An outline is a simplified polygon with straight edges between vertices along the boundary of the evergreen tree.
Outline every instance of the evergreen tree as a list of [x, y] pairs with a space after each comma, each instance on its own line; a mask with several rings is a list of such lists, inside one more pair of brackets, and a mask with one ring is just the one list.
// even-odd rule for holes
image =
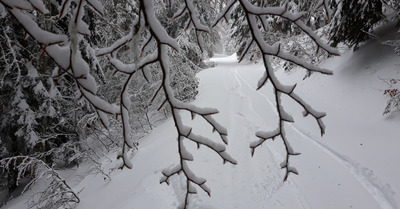
[[367, 40], [370, 36], [375, 25], [384, 18], [382, 7], [382, 0], [353, 1], [355, 0], [344, 0], [336, 4], [336, 1], [332, 1], [332, 7], [335, 8], [336, 12], [335, 18], [333, 20], [333, 26], [331, 32], [331, 46], [337, 46], [339, 42], [343, 42], [356, 50], [362, 42]]
[[[43, 52], [31, 38], [24, 39], [25, 34], [13, 17], [7, 15], [0, 18], [2, 30], [0, 37], [0, 60], [1, 66], [0, 74], [1, 78], [0, 85], [0, 95], [1, 99], [0, 108], [0, 127], [1, 143], [3, 150], [0, 154], [0, 159], [14, 156], [25, 155], [32, 155], [38, 153], [42, 153], [58, 147], [67, 142], [75, 141], [79, 138], [76, 126], [73, 125], [73, 115], [71, 111], [76, 109], [74, 101], [67, 99], [63, 96], [52, 78], [52, 71], [57, 67], [41, 52]], [[8, 172], [8, 187], [10, 192], [14, 190], [17, 184], [17, 171], [12, 167]], [[57, 156], [51, 154], [42, 160], [51, 165], [58, 157], [62, 160], [63, 156]], [[39, 14], [38, 19], [43, 18]], [[42, 26], [47, 23], [41, 22]], [[69, 92], [61, 89], [65, 93]], [[68, 81], [59, 81], [64, 82], [68, 83]], [[54, 24], [56, 28], [58, 24]]]
[[[59, 15], [60, 1], [37, 2], [29, 3], [25, 1], [11, 2], [0, 1], [0, 21], [2, 29], [0, 35], [0, 141], [2, 148], [0, 154], [0, 178], [6, 182], [9, 192], [13, 191], [21, 178], [27, 177], [33, 180], [45, 173], [55, 176], [52, 170], [53, 165], [61, 166], [81, 162], [76, 156], [81, 154], [80, 141], [85, 131], [86, 124], [80, 124], [85, 116], [91, 114], [95, 111], [83, 102], [77, 100], [79, 93], [74, 77], [62, 70], [63, 62], [58, 63], [53, 60], [68, 59], [68, 53], [61, 56], [52, 54], [53, 45], [47, 41], [55, 37], [50, 33], [68, 33], [68, 20], [72, 16], [72, 12], [64, 16]], [[86, 60], [95, 72], [97, 64], [90, 47], [90, 40], [80, 42], [79, 46], [82, 50], [82, 59]], [[26, 11], [11, 10], [14, 7], [22, 8], [27, 7]], [[37, 162], [44, 166], [36, 167]]]
[[[397, 1], [394, 0], [386, 2], [388, 6], [385, 8], [389, 11], [386, 13], [389, 13], [388, 17], [389, 21], [397, 21], [397, 26], [400, 27], [400, 7], [400, 1]], [[382, 43], [390, 46], [393, 46], [396, 54], [400, 56], [400, 28], [399, 29], [397, 33], [397, 39], [385, 41], [386, 42]]]

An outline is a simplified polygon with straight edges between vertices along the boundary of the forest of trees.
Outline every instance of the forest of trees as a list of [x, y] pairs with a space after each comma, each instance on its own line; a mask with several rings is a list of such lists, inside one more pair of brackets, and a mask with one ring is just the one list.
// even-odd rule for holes
[[[329, 70], [319, 68], [317, 64], [320, 60], [340, 53], [333, 47], [344, 44], [356, 50], [367, 40], [374, 37], [374, 29], [381, 24], [398, 21], [400, 4], [398, 0], [368, 0], [364, 1], [342, 0], [212, 0], [208, 1], [192, 0], [0, 0], [0, 190], [7, 190], [10, 197], [18, 187], [28, 188], [41, 181], [49, 181], [49, 187], [30, 201], [31, 208], [68, 208], [79, 202], [79, 197], [57, 173], [57, 168], [64, 168], [78, 165], [83, 162], [99, 164], [98, 159], [111, 151], [120, 150], [119, 159], [121, 168], [132, 168], [129, 158], [138, 151], [138, 141], [166, 118], [173, 118], [176, 129], [180, 163], [174, 167], [163, 170], [161, 182], [168, 182], [172, 175], [183, 175], [186, 180], [186, 196], [182, 209], [190, 205], [189, 196], [196, 193], [196, 187], [210, 194], [204, 179], [196, 176], [187, 165], [187, 161], [194, 161], [193, 155], [185, 149], [184, 140], [188, 140], [212, 150], [226, 163], [237, 164], [235, 160], [224, 150], [228, 143], [227, 130], [212, 117], [219, 111], [212, 108], [200, 108], [187, 103], [195, 99], [199, 82], [196, 77], [196, 73], [213, 65], [205, 61], [216, 53], [237, 54], [238, 61], [247, 60], [264, 63], [265, 73], [258, 83], [258, 89], [270, 82], [275, 93], [276, 111], [280, 117], [275, 131], [255, 133], [259, 140], [249, 146], [252, 152], [268, 139], [281, 139], [286, 149], [286, 159], [281, 165], [286, 174], [284, 180], [292, 173], [297, 174], [297, 170], [291, 165], [290, 158], [297, 154], [286, 139], [284, 123], [294, 122], [281, 103], [281, 96], [287, 96], [304, 109], [304, 115], [315, 118], [323, 136], [325, 127], [322, 120], [325, 114], [314, 109], [295, 93], [296, 86], [284, 86], [275, 75], [275, 59], [286, 61], [282, 68], [289, 71], [296, 66], [306, 68], [309, 76], [313, 73], [332, 74]], [[181, 112], [188, 112], [205, 120], [220, 137], [222, 141], [216, 142], [192, 133], [191, 128], [182, 123]], [[400, 96], [397, 92], [392, 96], [387, 109], [399, 106]], [[400, 56], [400, 40], [393, 40], [383, 43], [392, 46]], [[298, 42], [298, 36], [306, 36], [308, 41]]]

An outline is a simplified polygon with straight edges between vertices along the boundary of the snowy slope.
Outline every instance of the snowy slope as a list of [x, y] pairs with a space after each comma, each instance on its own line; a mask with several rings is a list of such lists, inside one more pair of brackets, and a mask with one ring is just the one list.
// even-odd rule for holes
[[[199, 94], [194, 104], [203, 107], [214, 107], [220, 110], [215, 119], [228, 129], [228, 152], [238, 161], [238, 165], [223, 164], [216, 154], [204, 148], [197, 149], [195, 144], [187, 144], [196, 159], [190, 165], [197, 175], [207, 179], [207, 184], [211, 189], [211, 198], [198, 188], [198, 195], [191, 196], [191, 208], [224, 209], [259, 209], [263, 208], [284, 209], [310, 208], [325, 209], [357, 208], [362, 209], [395, 209], [400, 207], [400, 168], [398, 167], [400, 158], [400, 114], [382, 115], [386, 102], [382, 92], [387, 86], [380, 78], [400, 77], [400, 59], [391, 54], [385, 47], [381, 51], [389, 54], [376, 58], [377, 45], [370, 44], [355, 53], [347, 51], [340, 57], [331, 58], [321, 65], [334, 71], [334, 76], [326, 76], [315, 74], [303, 81], [305, 71], [298, 69], [288, 74], [283, 72], [278, 73], [284, 83], [300, 83], [295, 91], [316, 109], [328, 113], [324, 120], [327, 127], [325, 136], [321, 138], [315, 120], [301, 117], [301, 108], [289, 100], [285, 101], [287, 111], [293, 114], [297, 122], [285, 125], [288, 137], [294, 150], [303, 154], [292, 158], [292, 165], [296, 167], [300, 175], [290, 175], [287, 182], [282, 182], [284, 174], [279, 165], [283, 158], [282, 152], [283, 146], [279, 140], [269, 141], [256, 150], [254, 157], [251, 157], [249, 143], [256, 140], [255, 131], [267, 131], [275, 128], [277, 124], [277, 117], [272, 107], [274, 101], [268, 85], [259, 91], [255, 91], [256, 83], [264, 71], [261, 64], [236, 64], [236, 56], [213, 58], [218, 66], [198, 73], [200, 81]], [[133, 169], [116, 170], [110, 174], [112, 181], [105, 181], [102, 175], [88, 176], [74, 186], [81, 199], [78, 209], [163, 209], [176, 208], [183, 198], [183, 184], [179, 177], [173, 177], [170, 185], [160, 184], [161, 170], [178, 162], [175, 131], [172, 120], [167, 120], [141, 141], [139, 151], [132, 159]], [[190, 121], [190, 116], [185, 114], [186, 122], [194, 126], [194, 132], [205, 134], [214, 139], [219, 140], [211, 131], [211, 127], [199, 120]], [[2, 208], [26, 208], [24, 203], [28, 194], [12, 201]], [[117, 167], [115, 163], [106, 165], [106, 169]]]

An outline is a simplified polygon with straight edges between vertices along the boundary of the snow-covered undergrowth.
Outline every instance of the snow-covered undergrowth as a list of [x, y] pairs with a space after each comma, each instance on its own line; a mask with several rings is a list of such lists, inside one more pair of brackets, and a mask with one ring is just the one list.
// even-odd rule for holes
[[[398, 166], [400, 141], [400, 115], [397, 111], [387, 115], [382, 114], [386, 105], [385, 97], [383, 93], [388, 85], [379, 78], [400, 78], [400, 58], [396, 57], [390, 48], [371, 42], [354, 53], [350, 51], [344, 51], [342, 56], [329, 59], [322, 63], [321, 67], [333, 70], [334, 76], [315, 74], [303, 81], [305, 70], [296, 69], [287, 74], [282, 70], [276, 73], [285, 84], [299, 83], [296, 89], [297, 93], [316, 109], [325, 111], [328, 115], [323, 119], [326, 125], [326, 133], [321, 139], [319, 128], [314, 119], [301, 116], [301, 108], [289, 99], [283, 100], [288, 112], [294, 115], [296, 124], [285, 124], [287, 136], [294, 150], [302, 154], [291, 158], [292, 164], [299, 171], [299, 175], [290, 175], [287, 182], [283, 182], [284, 171], [280, 169], [280, 164], [284, 159], [282, 142], [278, 140], [265, 142], [251, 158], [250, 143], [257, 140], [255, 133], [259, 131], [270, 131], [276, 128], [278, 119], [273, 107], [274, 97], [268, 85], [256, 92], [257, 82], [264, 72], [263, 64], [238, 63], [235, 56], [221, 56], [211, 59], [217, 66], [198, 73], [200, 81], [199, 94], [193, 103], [201, 107], [216, 107], [220, 112], [214, 118], [228, 129], [229, 144], [226, 150], [238, 161], [238, 165], [222, 164], [219, 156], [213, 152], [204, 148], [197, 149], [197, 145], [187, 141], [187, 149], [191, 151], [196, 160], [189, 165], [196, 174], [207, 179], [207, 185], [211, 190], [211, 197], [199, 189], [197, 195], [190, 196], [190, 208], [227, 209], [287, 208], [285, 209], [304, 208], [331, 209], [348, 208], [373, 209], [395, 209], [400, 207], [400, 170]], [[160, 183], [161, 171], [176, 164], [179, 159], [176, 144], [176, 132], [173, 121], [169, 119], [140, 141], [139, 150], [132, 159], [133, 169], [114, 170], [119, 165], [104, 158], [104, 170], [112, 179], [105, 178], [102, 174], [83, 176], [87, 167], [83, 166], [72, 170], [60, 171], [80, 197], [81, 202], [76, 208], [83, 209], [95, 208], [100, 209], [164, 209], [175, 208], [183, 201], [185, 181], [178, 176], [170, 177], [170, 186]], [[192, 121], [185, 120], [194, 127], [193, 132], [204, 134], [215, 140], [220, 139], [201, 118], [196, 118]], [[11, 201], [2, 208], [9, 209], [24, 209], [29, 196], [40, 190], [41, 184], [38, 187]], [[108, 159], [115, 159], [116, 155], [111, 155]]]

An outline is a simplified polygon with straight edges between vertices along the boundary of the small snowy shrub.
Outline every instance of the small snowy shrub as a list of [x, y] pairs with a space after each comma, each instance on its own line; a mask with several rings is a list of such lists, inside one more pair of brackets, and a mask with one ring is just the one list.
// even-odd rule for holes
[[[387, 89], [385, 89], [383, 94], [390, 98], [388, 100], [383, 114], [387, 114], [396, 111], [400, 111], [400, 94], [399, 87], [400, 79], [382, 79], [391, 87]], [[397, 87], [395, 87], [396, 85], [397, 83]]]
[[46, 185], [43, 190], [33, 192], [28, 201], [28, 208], [49, 209], [69, 208], [73, 208], [75, 204], [79, 203], [80, 201], [77, 195], [66, 182], [63, 178], [60, 177], [56, 171], [40, 158], [46, 158], [45, 153], [44, 155], [26, 156], [16, 156], [0, 160], [0, 167], [4, 169], [5, 171], [10, 172], [16, 171], [18, 177], [17, 180], [17, 185], [28, 175], [31, 179], [29, 182], [24, 188], [22, 194], [36, 185]]

